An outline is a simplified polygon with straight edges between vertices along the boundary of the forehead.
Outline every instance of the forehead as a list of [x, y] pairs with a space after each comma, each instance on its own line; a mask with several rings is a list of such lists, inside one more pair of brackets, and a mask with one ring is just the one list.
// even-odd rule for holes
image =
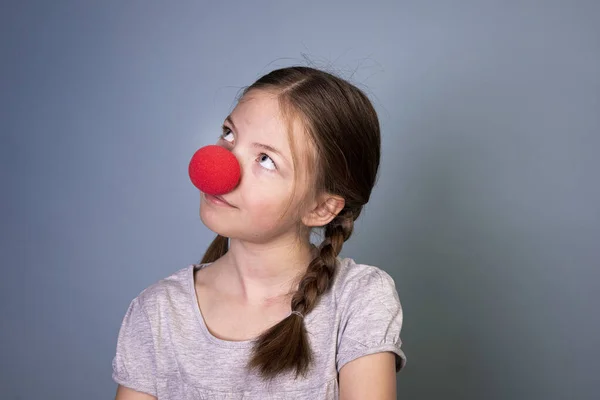
[[276, 94], [264, 91], [252, 90], [242, 97], [231, 114], [231, 116], [238, 129], [243, 130], [242, 134], [249, 130], [253, 135], [253, 141], [260, 137], [265, 138], [270, 138], [274, 140], [282, 139], [286, 139], [287, 135], [285, 127], [285, 121], [281, 112], [277, 95]]

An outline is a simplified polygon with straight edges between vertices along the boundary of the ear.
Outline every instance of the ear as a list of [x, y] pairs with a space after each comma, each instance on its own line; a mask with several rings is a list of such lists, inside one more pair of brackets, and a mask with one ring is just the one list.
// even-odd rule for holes
[[330, 221], [334, 219], [345, 206], [345, 201], [342, 197], [326, 193], [316, 198], [315, 204], [302, 219], [302, 222], [309, 227], [319, 227], [327, 225]]

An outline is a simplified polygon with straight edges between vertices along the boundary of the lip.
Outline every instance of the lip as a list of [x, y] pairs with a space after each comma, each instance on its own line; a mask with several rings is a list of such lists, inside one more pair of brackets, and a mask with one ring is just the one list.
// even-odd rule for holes
[[224, 199], [220, 196], [216, 196], [205, 193], [205, 197], [207, 201], [211, 202], [213, 204], [226, 207], [230, 207], [234, 208], [234, 206], [229, 203]]

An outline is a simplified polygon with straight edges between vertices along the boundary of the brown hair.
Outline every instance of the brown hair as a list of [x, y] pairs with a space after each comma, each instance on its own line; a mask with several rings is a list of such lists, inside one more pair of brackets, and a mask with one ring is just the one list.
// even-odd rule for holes
[[[380, 129], [377, 115], [367, 96], [359, 89], [343, 79], [324, 71], [308, 67], [298, 66], [274, 70], [262, 77], [243, 91], [242, 96], [254, 89], [266, 90], [277, 94], [281, 108], [290, 125], [293, 117], [300, 120], [316, 152], [314, 163], [313, 182], [317, 194], [324, 192], [343, 197], [346, 205], [324, 229], [324, 237], [318, 249], [318, 255], [310, 263], [291, 300], [291, 310], [299, 312], [305, 316], [313, 310], [320, 296], [330, 288], [337, 266], [337, 257], [341, 251], [343, 244], [352, 234], [354, 223], [361, 213], [363, 205], [367, 203], [376, 180], [380, 159]], [[307, 373], [313, 359], [303, 318], [293, 313], [286, 318], [260, 335], [256, 342], [248, 367], [257, 369], [264, 378], [272, 378], [283, 372], [291, 371], [296, 373], [296, 377]], [[206, 263], [216, 261], [228, 251], [228, 238], [218, 235], [208, 248], [201, 262]]]

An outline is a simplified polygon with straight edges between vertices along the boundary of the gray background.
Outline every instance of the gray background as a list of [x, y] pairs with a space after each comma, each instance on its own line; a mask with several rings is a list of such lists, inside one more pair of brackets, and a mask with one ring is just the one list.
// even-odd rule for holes
[[274, 2], [50, 1], [45, 2], [3, 1], [0, 11], [0, 79], [1, 167], [0, 392], [1, 399], [105, 399], [114, 396], [115, 386], [110, 377], [117, 332], [129, 301], [150, 284], [199, 259], [213, 236], [198, 219], [199, 197], [186, 172], [194, 150], [214, 141], [239, 89], [273, 68], [299, 63], [330, 68], [367, 90], [380, 115], [383, 132], [383, 159], [379, 184], [343, 255], [383, 268], [394, 277], [405, 311], [403, 338], [409, 364], [398, 377], [399, 399], [597, 399], [599, 373], [600, 212], [600, 139], [600, 5], [593, 1], [472, 1], [411, 1], [391, 2]]

